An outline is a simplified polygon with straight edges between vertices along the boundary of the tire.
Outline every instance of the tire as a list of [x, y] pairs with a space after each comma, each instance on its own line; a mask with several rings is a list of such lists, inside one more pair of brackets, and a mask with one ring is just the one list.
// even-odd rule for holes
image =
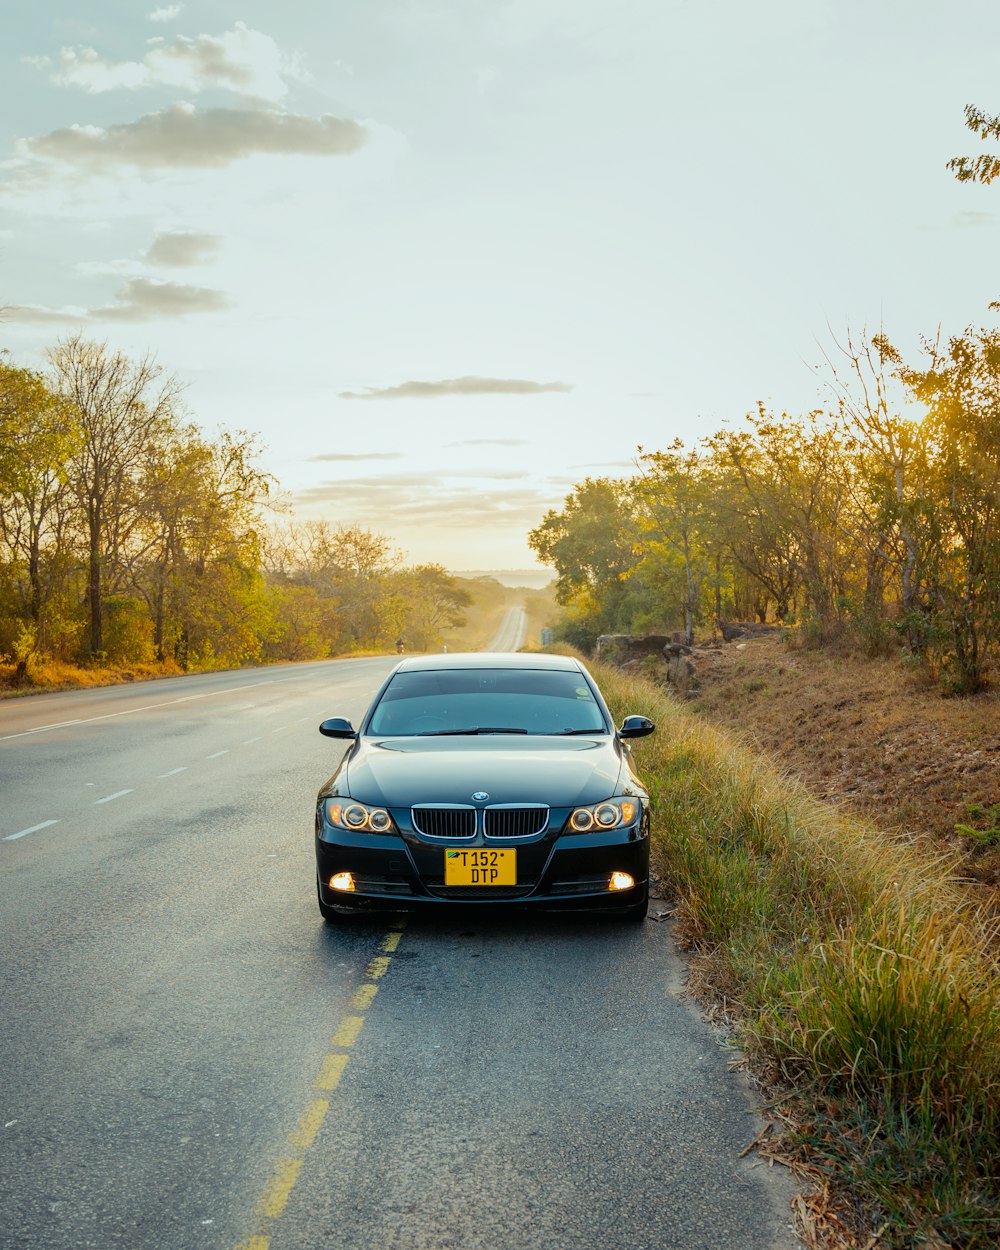
[[617, 910], [613, 913], [616, 919], [625, 923], [640, 923], [644, 921], [648, 913], [649, 899], [649, 885], [648, 879], [642, 889], [641, 897], [636, 902]]

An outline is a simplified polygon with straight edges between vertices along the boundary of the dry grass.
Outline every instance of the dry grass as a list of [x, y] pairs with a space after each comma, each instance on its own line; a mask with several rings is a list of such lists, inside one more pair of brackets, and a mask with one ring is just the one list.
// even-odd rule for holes
[[991, 810], [1000, 797], [1000, 698], [993, 692], [966, 699], [943, 697], [939, 688], [899, 661], [793, 650], [774, 637], [749, 640], [740, 649], [728, 644], [716, 662], [704, 670], [702, 686], [691, 705], [711, 721], [734, 731], [754, 750], [767, 754], [781, 770], [799, 779], [815, 796], [841, 804], [887, 831], [900, 832], [936, 850], [961, 857], [963, 874], [989, 888], [1000, 884], [1000, 839], [991, 839]]
[[26, 682], [14, 685], [15, 665], [0, 663], [0, 699], [18, 697], [39, 693], [106, 686], [180, 675], [182, 671], [173, 661], [160, 664], [142, 664], [131, 666], [95, 667], [74, 665], [55, 660], [47, 659], [32, 665]]
[[698, 972], [736, 1017], [741, 1041], [756, 1068], [788, 1092], [796, 1126], [782, 1148], [800, 1156], [835, 1196], [842, 1245], [860, 1245], [879, 1229], [881, 1250], [935, 1246], [992, 1249], [1000, 1242], [1000, 1184], [995, 1167], [1000, 1111], [1000, 993], [992, 924], [953, 880], [953, 860], [928, 856], [910, 839], [896, 838], [816, 800], [726, 733], [711, 726], [651, 684], [601, 668], [599, 679], [617, 712], [643, 712], [659, 723], [659, 734], [635, 750], [655, 801], [655, 842], [659, 873], [678, 897], [679, 933], [696, 954]]

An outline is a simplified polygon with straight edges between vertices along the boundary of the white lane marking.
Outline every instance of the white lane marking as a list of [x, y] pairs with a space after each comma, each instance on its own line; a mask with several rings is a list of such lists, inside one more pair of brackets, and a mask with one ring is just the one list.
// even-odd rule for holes
[[244, 740], [243, 744], [248, 745], [256, 742], [261, 740], [261, 736], [256, 736], [249, 739]]
[[71, 725], [89, 723], [120, 717], [147, 710], [157, 709], [190, 701], [231, 694], [241, 690], [285, 682], [293, 679], [287, 678], [281, 678], [260, 682], [256, 682], [237, 687], [191, 695], [128, 709], [118, 712], [41, 726], [25, 731], [0, 736], [1, 741], [32, 735]]
[[110, 802], [133, 792], [133, 789], [125, 789], [106, 796], [99, 800], [95, 801], [95, 805], [100, 805]]
[[283, 725], [271, 731], [274, 734], [279, 733], [285, 731], [288, 727], [287, 725]]
[[35, 825], [13, 834], [5, 836], [4, 840], [12, 841], [49, 827], [59, 822], [58, 819], [51, 819]]
[[205, 758], [209, 760], [217, 758], [228, 753], [228, 748], [209, 755]]
[[181, 767], [178, 767], [163, 774], [158, 775], [159, 779], [168, 778], [187, 770], [185, 765]]

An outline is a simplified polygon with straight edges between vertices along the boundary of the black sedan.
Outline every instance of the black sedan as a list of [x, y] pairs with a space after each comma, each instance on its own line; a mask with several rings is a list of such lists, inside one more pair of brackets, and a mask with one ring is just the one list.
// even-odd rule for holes
[[586, 668], [571, 657], [506, 653], [413, 657], [398, 664], [375, 697], [358, 730], [341, 717], [322, 722], [320, 733], [352, 742], [339, 767], [318, 793], [315, 827], [319, 908], [325, 920], [335, 923], [347, 908], [407, 909], [444, 902], [606, 910], [624, 919], [642, 921], [648, 908], [649, 798], [632, 768], [627, 740], [651, 733], [655, 726], [643, 716], [628, 716], [617, 731], [604, 701]]

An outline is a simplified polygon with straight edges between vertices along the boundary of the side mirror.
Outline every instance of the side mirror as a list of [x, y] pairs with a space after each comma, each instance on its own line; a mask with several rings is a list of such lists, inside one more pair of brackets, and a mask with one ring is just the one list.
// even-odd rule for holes
[[629, 715], [623, 721], [621, 727], [618, 731], [618, 736], [623, 739], [628, 739], [644, 737], [654, 732], [655, 724], [646, 717], [638, 715]]
[[349, 720], [339, 717], [334, 717], [326, 720], [320, 724], [319, 731], [323, 736], [339, 739], [357, 739], [357, 733]]

